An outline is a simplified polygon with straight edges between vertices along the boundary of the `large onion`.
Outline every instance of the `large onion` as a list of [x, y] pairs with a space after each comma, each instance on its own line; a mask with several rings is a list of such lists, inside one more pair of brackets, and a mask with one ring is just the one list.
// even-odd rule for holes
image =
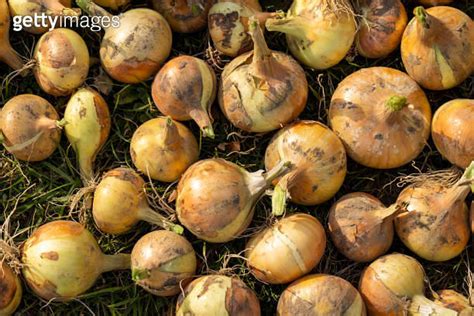
[[417, 157], [422, 150], [428, 140], [430, 131], [431, 113], [430, 105], [426, 96], [421, 88], [409, 76], [402, 72], [391, 68], [381, 67], [373, 67], [360, 70], [348, 76], [339, 84], [332, 97], [329, 113], [329, 123], [331, 127], [344, 143], [349, 156], [362, 165], [373, 168], [384, 169], [394, 168], [404, 165]]
[[252, 237], [247, 244], [245, 255], [247, 259], [247, 265], [256, 278], [264, 282], [274, 284], [281, 284], [290, 282], [310, 272], [319, 262], [324, 253], [326, 242], [326, 237], [324, 229], [320, 222], [314, 217], [307, 214], [299, 213], [287, 217], [275, 223], [275, 224]]
[[43, 225], [36, 230], [22, 246], [21, 257], [23, 265], [23, 275], [26, 281], [35, 294], [46, 300], [54, 299], [60, 301], [67, 301], [75, 298], [88, 290], [102, 273], [114, 270], [130, 269], [130, 255], [126, 254], [107, 255], [103, 254], [93, 235], [84, 227], [78, 223], [70, 221], [54, 221]]
[[281, 52], [273, 51], [268, 48], [264, 38], [263, 33], [256, 20], [252, 18], [249, 23], [250, 33], [254, 42], [254, 50], [236, 58], [223, 69], [222, 80], [219, 91], [219, 103], [223, 112], [232, 124], [241, 129], [251, 132], [266, 132], [274, 130], [295, 119], [303, 110], [306, 104], [308, 92], [308, 86], [304, 72], [300, 65], [291, 57]]
[[23, 67], [23, 63], [17, 52], [13, 49], [10, 43], [9, 33], [10, 25], [10, 16], [8, 8], [7, 0], [0, 0], [0, 61], [5, 63], [15, 70], [19, 70]]
[[20, 279], [6, 263], [3, 260], [0, 264], [0, 315], [5, 316], [13, 315], [13, 314], [18, 307], [21, 302], [22, 296], [22, 287]]

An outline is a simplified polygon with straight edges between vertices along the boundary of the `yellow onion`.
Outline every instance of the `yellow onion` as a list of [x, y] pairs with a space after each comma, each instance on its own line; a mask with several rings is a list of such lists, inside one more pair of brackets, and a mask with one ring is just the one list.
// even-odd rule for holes
[[465, 200], [471, 189], [469, 184], [474, 180], [474, 162], [472, 162], [458, 182], [451, 186], [447, 186], [438, 180], [428, 179], [407, 187], [400, 194], [397, 200], [398, 205], [406, 205], [407, 212], [399, 214], [395, 219], [395, 226], [398, 236], [409, 249], [424, 259], [432, 261], [444, 261], [454, 258], [462, 252], [468, 243], [470, 238], [469, 219], [469, 212]]
[[143, 82], [156, 74], [171, 52], [172, 38], [171, 28], [163, 16], [154, 10], [143, 8], [129, 10], [122, 14], [117, 19], [90, 0], [76, 0], [77, 3], [84, 11], [93, 16], [108, 16], [113, 22], [110, 27], [105, 28], [105, 33], [101, 43], [100, 52], [100, 57], [102, 65], [108, 74], [115, 80], [125, 83], [133, 84]]
[[0, 134], [5, 148], [19, 160], [30, 161], [41, 161], [47, 159], [55, 151], [59, 144], [61, 136], [61, 127], [63, 123], [58, 121], [59, 117], [54, 107], [46, 100], [38, 96], [29, 94], [23, 94], [12, 98], [5, 104], [0, 113]]
[[272, 201], [273, 213], [280, 216], [284, 211], [287, 197], [290, 197], [293, 202], [303, 205], [314, 205], [322, 203], [333, 197], [342, 185], [346, 174], [346, 156], [344, 147], [339, 138], [326, 126], [316, 121], [299, 121], [282, 129], [274, 136], [266, 150], [265, 157], [265, 166], [268, 171], [282, 161], [292, 161], [292, 168], [290, 172], [275, 181], [276, 186], [273, 195]]
[[437, 148], [441, 155], [452, 163], [462, 168], [466, 168], [474, 158], [474, 144], [472, 141], [474, 138], [474, 99], [454, 99], [442, 105], [434, 114], [431, 130], [432, 137]]
[[457, 292], [453, 290], [446, 289], [437, 292], [437, 296], [435, 300], [435, 303], [447, 308], [455, 311], [459, 313], [458, 316], [467, 316], [474, 315], [474, 308], [469, 302], [468, 298]]
[[298, 213], [280, 220], [270, 227], [255, 235], [247, 243], [245, 255], [249, 269], [256, 278], [264, 282], [274, 284], [284, 284], [295, 280], [311, 271], [319, 262], [324, 253], [326, 242], [326, 237], [324, 229], [320, 222], [314, 217], [308, 214]]
[[93, 165], [98, 153], [105, 143], [108, 138], [111, 126], [111, 122], [110, 115], [107, 103], [98, 92], [90, 88], [80, 88], [70, 99], [66, 107], [64, 118], [66, 122], [65, 129], [65, 133], [76, 154], [79, 167], [82, 179], [86, 186], [94, 179]]
[[346, 148], [348, 155], [357, 162], [368, 167], [380, 169], [396, 168], [406, 164], [417, 157], [424, 147], [429, 137], [430, 132], [431, 112], [430, 104], [423, 90], [406, 74], [395, 69], [384, 67], [370, 67], [358, 71], [348, 76], [339, 84], [332, 97], [329, 113], [329, 123], [334, 132], [340, 137]]
[[219, 275], [207, 275], [199, 278], [190, 283], [179, 297], [177, 302], [176, 311], [176, 316], [185, 316], [189, 315], [198, 316], [219, 315], [242, 316], [252, 315], [253, 316], [260, 316], [260, 304], [254, 292], [243, 282], [238, 278]]
[[392, 244], [394, 232], [393, 219], [397, 214], [400, 209], [396, 204], [386, 208], [381, 201], [372, 195], [360, 192], [343, 195], [330, 209], [328, 225], [331, 238], [338, 251], [350, 259], [359, 262], [369, 262], [386, 253]]
[[33, 71], [37, 82], [43, 91], [54, 96], [64, 96], [72, 94], [78, 88], [82, 86], [88, 74], [89, 68], [89, 53], [86, 44], [79, 34], [71, 30], [67, 29], [59, 28], [46, 33], [41, 37], [36, 46], [34, 53], [34, 59], [36, 63]]
[[449, 4], [453, 2], [453, 0], [418, 0], [419, 3], [425, 6], [433, 6], [444, 5]]
[[147, 291], [158, 296], [170, 296], [178, 294], [181, 290], [195, 273], [196, 267], [196, 256], [192, 246], [184, 237], [169, 231], [162, 230], [149, 233], [140, 238], [133, 248], [131, 256], [132, 270], [132, 277], [135, 282]]
[[398, 48], [401, 41], [402, 35], [408, 21], [407, 14], [404, 6], [400, 0], [389, 1], [381, 0], [360, 0], [358, 3], [358, 10], [361, 17], [360, 25], [356, 37], [356, 47], [360, 55], [369, 58], [381, 58], [386, 56]]
[[122, 7], [123, 7], [131, 2], [131, 0], [93, 0], [94, 2], [100, 6], [108, 8], [115, 10], [117, 10]]
[[240, 129], [251, 132], [266, 132], [274, 130], [295, 119], [303, 110], [306, 104], [308, 93], [308, 86], [304, 72], [300, 65], [291, 57], [283, 53], [270, 50], [265, 41], [263, 33], [256, 20], [252, 18], [249, 23], [250, 33], [254, 43], [254, 50], [236, 58], [224, 68], [219, 93], [219, 104], [224, 114], [231, 123]]
[[10, 16], [8, 8], [7, 0], [0, 0], [0, 61], [5, 63], [15, 70], [20, 70], [23, 66], [23, 62], [16, 51], [12, 47], [10, 43], [9, 33], [10, 25]]
[[54, 221], [43, 225], [36, 229], [22, 246], [21, 257], [23, 265], [23, 275], [27, 283], [35, 294], [46, 300], [67, 301], [73, 299], [87, 291], [95, 282], [102, 273], [115, 270], [130, 268], [130, 254], [104, 255], [97, 242], [91, 233], [79, 223], [71, 221]]
[[322, 274], [313, 274], [302, 278], [289, 285], [287, 289], [283, 292], [279, 300], [277, 310], [277, 316], [304, 316], [335, 315], [360, 316], [366, 316], [366, 311], [365, 306], [360, 294], [350, 283], [340, 277]]
[[0, 315], [5, 316], [13, 315], [13, 314], [18, 307], [21, 302], [22, 296], [22, 287], [21, 282], [18, 276], [13, 271], [5, 262], [1, 262], [0, 265]]
[[255, 204], [275, 178], [288, 171], [288, 162], [280, 164], [264, 175], [262, 170], [251, 174], [243, 168], [231, 162], [218, 158], [202, 160], [194, 164], [184, 173], [179, 182], [177, 192], [176, 210], [180, 222], [200, 239], [216, 243], [229, 241], [239, 236], [249, 225], [253, 217]]
[[288, 46], [293, 55], [301, 62], [310, 67], [317, 69], [327, 69], [339, 63], [346, 55], [353, 44], [356, 33], [356, 25], [353, 11], [349, 0], [294, 0], [287, 14], [266, 21], [266, 28], [270, 31], [278, 31], [286, 34]]
[[165, 117], [160, 117], [148, 121], [141, 125], [134, 133], [131, 142], [130, 150], [132, 159], [136, 167], [147, 176], [153, 179], [165, 182], [172, 182], [178, 179], [189, 166], [199, 159], [199, 148], [196, 139], [190, 130], [180, 123]]
[[456, 8], [445, 6], [438, 6], [426, 9], [420, 6], [414, 9], [415, 16], [409, 23], [404, 32], [401, 43], [401, 56], [407, 73], [423, 87], [432, 90], [443, 90], [453, 88], [469, 77], [474, 70], [474, 23], [468, 15]]
[[138, 221], [143, 220], [161, 227], [173, 230], [181, 234], [183, 230], [179, 225], [175, 225], [168, 221], [162, 216], [150, 208], [147, 201], [145, 189], [145, 182], [140, 176], [131, 169], [127, 168], [116, 168], [106, 173], [101, 181], [95, 189], [92, 213], [96, 225], [102, 232], [112, 234], [120, 234], [128, 232], [136, 225]]
[[152, 94], [154, 102], [161, 113], [179, 121], [194, 120], [199, 126], [203, 132], [204, 136], [214, 138], [214, 132], [212, 126], [212, 120], [210, 116], [211, 107], [214, 102], [216, 95], [216, 77], [212, 68], [203, 60], [190, 56], [183, 55], [175, 58], [166, 63], [156, 76], [152, 86]]

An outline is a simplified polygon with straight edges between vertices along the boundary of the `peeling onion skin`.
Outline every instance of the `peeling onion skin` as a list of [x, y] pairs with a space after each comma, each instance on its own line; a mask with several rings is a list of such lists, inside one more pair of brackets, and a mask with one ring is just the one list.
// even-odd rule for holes
[[159, 230], [147, 234], [140, 238], [133, 248], [131, 256], [132, 268], [132, 277], [136, 283], [147, 291], [158, 296], [170, 296], [175, 295], [181, 292], [181, 288], [184, 288], [196, 271], [196, 256], [192, 245], [183, 237], [175, 233], [164, 230]]
[[98, 4], [99, 6], [109, 8], [113, 10], [118, 10], [118, 9], [127, 5], [132, 1], [130, 0], [94, 0], [94, 3]]
[[401, 57], [407, 73], [424, 88], [432, 90], [444, 90], [452, 88], [458, 85], [471, 75], [474, 70], [474, 23], [468, 15], [458, 9], [447, 6], [436, 6], [425, 10], [421, 6], [414, 9], [415, 16], [409, 23], [403, 34], [401, 45]]
[[437, 292], [438, 296], [435, 300], [435, 304], [436, 303], [447, 308], [455, 311], [459, 313], [459, 316], [469, 316], [474, 314], [474, 307], [469, 303], [469, 299], [463, 295], [453, 290], [446, 289]]
[[21, 69], [24, 65], [23, 62], [18, 54], [12, 47], [10, 43], [9, 31], [10, 29], [10, 16], [7, 1], [5, 0], [0, 0], [0, 62], [3, 62], [10, 66], [12, 69], [17, 70]]
[[59, 117], [54, 107], [46, 100], [38, 96], [30, 94], [22, 94], [14, 97], [7, 102], [0, 112], [0, 129], [3, 139], [3, 143], [7, 150], [19, 160], [34, 162], [45, 160], [52, 155], [59, 145], [61, 134], [61, 130], [58, 124]]
[[439, 107], [433, 118], [431, 134], [437, 149], [448, 161], [464, 169], [468, 167], [470, 162], [474, 160], [474, 144], [472, 140], [474, 139], [474, 99], [456, 99], [448, 102]]
[[350, 283], [340, 277], [322, 274], [313, 274], [302, 278], [290, 284], [280, 297], [277, 308], [276, 316], [330, 316], [334, 315], [353, 316], [366, 316], [366, 311], [365, 306], [360, 294]]
[[260, 304], [254, 292], [242, 281], [234, 277], [229, 277], [221, 275], [207, 275], [199, 278], [190, 283], [179, 297], [177, 302], [176, 311], [176, 316], [184, 316], [188, 315], [199, 316], [218, 315], [241, 316], [261, 316]]
[[311, 271], [319, 262], [323, 256], [326, 244], [326, 237], [324, 228], [316, 218], [307, 214], [299, 213], [287, 217], [277, 222], [272, 226], [252, 237], [247, 243], [245, 255], [249, 269], [256, 278], [263, 282], [273, 284], [284, 284], [295, 280]]
[[423, 149], [430, 135], [431, 111], [429, 102], [425, 94], [415, 81], [406, 74], [395, 69], [384, 67], [370, 67], [355, 72], [347, 77], [339, 84], [332, 97], [329, 112], [329, 124], [332, 129], [342, 140], [349, 156], [357, 162], [367, 167], [379, 169], [387, 169], [396, 168], [406, 164], [417, 157]]
[[18, 307], [21, 302], [23, 292], [21, 282], [19, 278], [5, 262], [2, 262], [0, 266], [0, 315], [5, 316], [13, 315], [13, 314]]

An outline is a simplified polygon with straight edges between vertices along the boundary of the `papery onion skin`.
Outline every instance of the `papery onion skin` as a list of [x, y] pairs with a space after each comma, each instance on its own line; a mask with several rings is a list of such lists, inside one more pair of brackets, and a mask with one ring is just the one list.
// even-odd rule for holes
[[18, 307], [21, 302], [23, 292], [21, 282], [19, 278], [5, 262], [2, 262], [0, 266], [0, 315], [5, 316], [12, 315]]
[[10, 26], [10, 17], [8, 5], [6, 0], [0, 0], [0, 61], [5, 63], [15, 70], [19, 70], [24, 66], [23, 62], [16, 51], [12, 47], [10, 43], [10, 38], [9, 34]]
[[118, 10], [119, 8], [123, 7], [131, 2], [131, 0], [93, 0], [94, 2], [100, 6], [110, 8], [114, 10]]
[[313, 216], [301, 213], [289, 216], [277, 222], [272, 226], [252, 237], [247, 243], [245, 255], [249, 269], [257, 279], [266, 283], [275, 284], [283, 284], [293, 281], [309, 272], [318, 264], [324, 253], [326, 242], [326, 237], [324, 229], [320, 222]]
[[322, 274], [313, 274], [302, 278], [289, 285], [287, 289], [283, 292], [279, 300], [277, 310], [277, 316], [304, 316], [335, 315], [360, 316], [366, 316], [366, 311], [365, 306], [360, 294], [350, 283], [340, 277]]
[[237, 278], [220, 275], [207, 275], [199, 278], [190, 283], [179, 297], [177, 302], [176, 311], [176, 316], [194, 315], [195, 316], [220, 315], [243, 316], [260, 316], [260, 304], [254, 292], [243, 282]]
[[474, 307], [469, 303], [469, 299], [457, 292], [449, 289], [445, 289], [437, 292], [438, 297], [435, 299], [435, 303], [457, 312], [459, 313], [459, 316], [466, 316], [473, 315], [474, 311]]
[[383, 169], [397, 168], [416, 158], [425, 146], [430, 134], [431, 110], [429, 102], [423, 90], [407, 74], [395, 69], [384, 67], [373, 67], [360, 70], [348, 76], [339, 84], [332, 97], [329, 113], [329, 124], [332, 129], [342, 140], [349, 156], [357, 162], [370, 168]]

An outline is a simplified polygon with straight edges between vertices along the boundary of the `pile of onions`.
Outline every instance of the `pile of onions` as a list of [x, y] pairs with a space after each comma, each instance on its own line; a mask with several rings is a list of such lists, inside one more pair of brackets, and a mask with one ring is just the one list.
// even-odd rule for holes
[[199, 238], [211, 242], [218, 243], [227, 242], [239, 236], [249, 225], [253, 217], [255, 204], [276, 177], [280, 176], [289, 170], [289, 163], [285, 162], [278, 165], [266, 174], [261, 171], [250, 173], [243, 168], [231, 162], [218, 158], [202, 160], [194, 164], [187, 170], [179, 181], [176, 205], [176, 211], [180, 222]]
[[0, 133], [4, 147], [19, 160], [30, 161], [41, 161], [46, 159], [55, 151], [59, 144], [61, 136], [61, 127], [63, 123], [58, 121], [59, 117], [54, 107], [46, 100], [38, 96], [29, 94], [22, 94], [14, 97], [7, 102], [0, 112]]
[[432, 137], [437, 148], [441, 155], [454, 164], [462, 168], [466, 168], [474, 158], [474, 144], [472, 141], [474, 138], [474, 99], [454, 99], [442, 105], [434, 114], [431, 130]]
[[178, 179], [189, 166], [198, 160], [199, 152], [198, 144], [192, 132], [186, 127], [180, 123], [165, 117], [160, 117], [148, 121], [141, 125], [134, 133], [131, 141], [130, 150], [132, 159], [136, 167], [147, 176], [153, 179], [165, 182], [172, 182]]
[[332, 97], [329, 113], [329, 124], [334, 131], [342, 140], [350, 157], [362, 165], [373, 168], [382, 169], [397, 168], [409, 162], [418, 156], [427, 142], [430, 133], [431, 111], [429, 102], [425, 94], [415, 81], [404, 73], [395, 69], [384, 67], [372, 67], [359, 70], [345, 78], [338, 86]]
[[419, 180], [401, 192], [397, 200], [398, 205], [405, 205], [407, 211], [398, 215], [395, 219], [395, 226], [398, 236], [409, 249], [424, 259], [432, 261], [444, 261], [454, 258], [462, 252], [468, 243], [470, 238], [469, 213], [465, 200], [471, 190], [472, 182], [474, 178], [474, 160], [456, 184], [450, 186], [443, 183], [440, 176], [435, 175], [431, 178], [426, 178], [422, 173]]
[[356, 37], [356, 47], [360, 55], [369, 58], [381, 58], [386, 56], [398, 48], [401, 41], [402, 35], [408, 21], [407, 14], [404, 6], [400, 0], [389, 1], [381, 0], [359, 0], [357, 10], [361, 17], [360, 25]]
[[9, 33], [10, 25], [10, 16], [7, 1], [5, 0], [0, 0], [0, 61], [5, 63], [15, 70], [19, 70], [23, 67], [23, 63], [17, 52], [13, 49], [10, 43]]
[[296, 316], [340, 315], [361, 316], [366, 316], [366, 311], [365, 306], [361, 296], [355, 288], [348, 282], [340, 277], [322, 274], [313, 274], [302, 278], [292, 283], [288, 287], [282, 294], [279, 300], [277, 310], [277, 315], [285, 316], [289, 315]]
[[179, 225], [175, 225], [171, 223], [158, 213], [152, 210], [149, 206], [146, 198], [145, 183], [141, 177], [131, 169], [127, 168], [117, 168], [106, 173], [101, 181], [96, 188], [94, 195], [92, 214], [97, 227], [104, 233], [115, 234], [122, 234], [128, 232], [136, 225], [138, 221], [143, 220], [161, 227], [171, 229], [181, 234], [183, 230]]
[[81, 224], [71, 221], [54, 221], [43, 225], [36, 229], [23, 245], [21, 251], [21, 260], [23, 264], [23, 275], [27, 283], [35, 294], [46, 300], [68, 301], [75, 298], [88, 290], [102, 273], [110, 271], [130, 268], [130, 255], [126, 254], [107, 255], [103, 254], [93, 235]]
[[342, 185], [346, 174], [346, 156], [344, 146], [338, 137], [326, 126], [316, 121], [299, 121], [282, 129], [274, 136], [266, 150], [265, 157], [265, 166], [268, 171], [282, 161], [291, 161], [292, 167], [290, 172], [275, 181], [276, 185], [272, 199], [273, 214], [280, 215], [285, 211], [286, 200], [289, 196], [293, 202], [303, 205], [314, 205], [322, 203], [333, 197]]
[[299, 213], [287, 217], [277, 222], [272, 226], [253, 236], [247, 244], [245, 255], [247, 259], [247, 265], [254, 276], [261, 281], [273, 284], [284, 284], [295, 280], [311, 271], [319, 262], [324, 253], [326, 242], [326, 237], [324, 229], [320, 222], [314, 217], [307, 214]]
[[109, 8], [114, 10], [118, 10], [119, 8], [123, 7], [131, 2], [131, 0], [93, 0], [94, 2], [100, 6]]
[[[163, 16], [154, 10], [143, 8], [139, 8], [126, 11], [126, 12], [120, 15], [119, 26], [106, 28], [104, 36], [101, 43], [100, 52], [100, 57], [102, 65], [108, 74], [114, 79], [121, 82], [132, 84], [139, 83], [148, 79], [156, 74], [171, 52], [172, 38], [171, 28]], [[94, 16], [108, 16], [111, 20], [113, 16], [102, 8], [93, 3], [92, 0], [76, 0], [77, 4], [87, 13]]]
[[0, 264], [0, 314], [5, 316], [12, 315], [18, 307], [21, 302], [22, 294], [22, 287], [20, 279], [6, 263], [3, 260]]
[[88, 74], [90, 60], [87, 46], [81, 36], [72, 30], [60, 28], [61, 29], [55, 29], [42, 35], [35, 48], [34, 53], [35, 66], [33, 71], [37, 82], [43, 91], [54, 96], [64, 96], [72, 94], [78, 88], [82, 86]]
[[249, 315], [256, 316], [260, 316], [260, 304], [254, 292], [243, 282], [238, 278], [219, 275], [207, 275], [199, 278], [190, 283], [179, 297], [177, 302], [176, 311], [176, 316], [199, 315], [221, 315], [244, 316]]
[[214, 103], [217, 89], [216, 76], [212, 68], [204, 61], [195, 57], [183, 55], [175, 58], [166, 63], [156, 76], [152, 86], [152, 94], [154, 102], [161, 113], [179, 121], [194, 120], [199, 126], [203, 133], [207, 137], [214, 138], [214, 132], [212, 126], [212, 121], [210, 113], [212, 104]]
[[456, 8], [445, 6], [438, 6], [426, 9], [420, 6], [414, 9], [415, 16], [409, 23], [403, 35], [401, 46], [401, 56], [407, 73], [423, 87], [432, 90], [443, 90], [453, 88], [469, 77], [474, 70], [474, 23], [468, 15]]
[[435, 300], [435, 303], [447, 308], [455, 311], [459, 313], [458, 316], [467, 316], [474, 315], [474, 306], [470, 304], [468, 298], [461, 294], [453, 290], [445, 289], [447, 290], [442, 290], [437, 292], [437, 296]]
[[132, 278], [136, 283], [147, 291], [158, 296], [170, 296], [178, 294], [190, 278], [195, 274], [196, 268], [196, 256], [191, 244], [184, 237], [169, 231], [162, 230], [149, 233], [140, 238], [133, 248], [131, 255], [131, 262]]
[[288, 46], [293, 55], [301, 62], [310, 67], [317, 69], [327, 69], [339, 63], [346, 55], [353, 44], [356, 33], [356, 24], [353, 11], [349, 0], [294, 0], [287, 14], [279, 17], [268, 19], [266, 22], [266, 28], [270, 31], [278, 31], [286, 34]]
[[242, 130], [250, 132], [266, 132], [274, 130], [295, 119], [303, 110], [306, 104], [308, 93], [308, 86], [304, 72], [300, 65], [291, 57], [283, 53], [270, 50], [265, 41], [262, 30], [255, 19], [251, 18], [249, 23], [250, 34], [254, 42], [254, 50], [236, 58], [223, 69], [222, 80], [219, 91], [219, 103], [224, 114], [231, 123]]
[[381, 201], [372, 195], [360, 192], [346, 194], [341, 198], [331, 207], [328, 222], [330, 235], [335, 246], [342, 254], [352, 260], [359, 262], [369, 262], [386, 253], [392, 244], [394, 233], [393, 219], [397, 215], [399, 208], [396, 204], [386, 208]]

